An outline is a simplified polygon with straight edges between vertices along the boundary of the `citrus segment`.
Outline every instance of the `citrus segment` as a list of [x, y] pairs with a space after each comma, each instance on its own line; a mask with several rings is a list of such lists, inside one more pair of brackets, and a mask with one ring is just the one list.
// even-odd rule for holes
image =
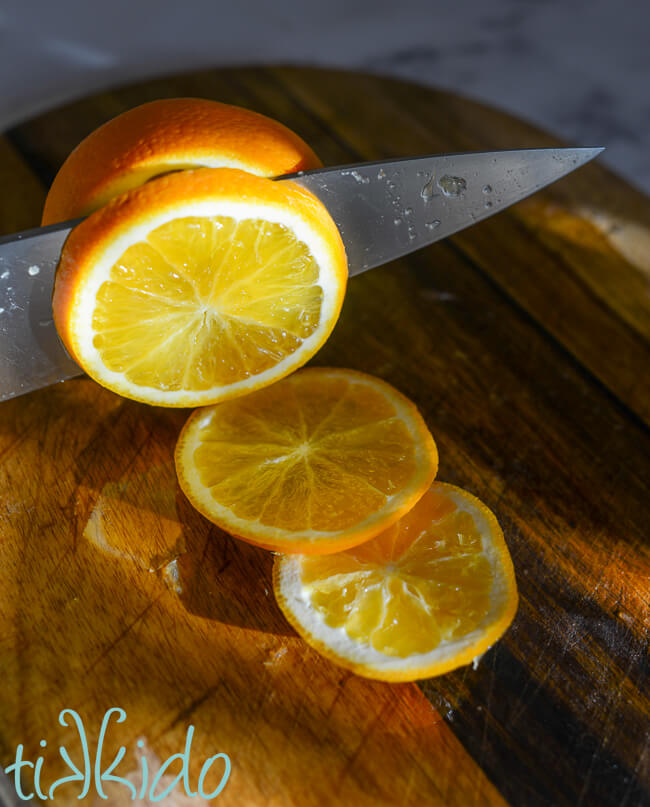
[[381, 534], [362, 545], [327, 557], [291, 556], [277, 557], [274, 568], [275, 597], [288, 619], [310, 644], [339, 664], [370, 678], [407, 681], [440, 674], [472, 661], [498, 639], [512, 621], [518, 603], [512, 562], [495, 516], [476, 498], [455, 486], [435, 482], [409, 513]]
[[233, 534], [259, 545], [286, 552], [329, 553], [366, 541], [404, 514], [430, 485], [438, 466], [435, 443], [415, 406], [385, 382], [348, 370], [309, 368], [244, 398], [195, 412], [186, 425], [178, 442], [176, 461], [180, 484], [189, 499], [205, 516]]
[[74, 228], [65, 245], [56, 277], [53, 303], [55, 322], [66, 347], [83, 368], [100, 383], [125, 396], [160, 405], [181, 406], [202, 405], [240, 395], [278, 379], [304, 363], [324, 343], [339, 315], [347, 278], [346, 258], [339, 233], [324, 207], [307, 191], [290, 183], [276, 183], [231, 169], [201, 169], [169, 175], [121, 196]]
[[87, 215], [118, 195], [169, 172], [200, 167], [225, 167], [241, 169], [259, 176], [272, 177], [319, 167], [321, 163], [309, 146], [296, 134], [278, 122], [253, 111], [207, 99], [176, 98], [153, 101], [124, 112], [95, 130], [73, 150], [54, 179], [46, 200], [42, 221], [43, 225]]

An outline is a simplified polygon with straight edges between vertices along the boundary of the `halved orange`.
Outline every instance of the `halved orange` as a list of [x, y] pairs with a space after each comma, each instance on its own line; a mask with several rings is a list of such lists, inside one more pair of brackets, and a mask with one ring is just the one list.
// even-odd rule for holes
[[493, 513], [470, 493], [449, 484], [435, 482], [410, 512], [380, 535], [358, 547], [325, 557], [278, 556], [274, 566], [274, 589], [277, 601], [291, 625], [310, 645], [336, 663], [366, 677], [392, 681], [408, 681], [442, 674], [475, 660], [501, 636], [513, 620], [517, 607], [518, 597], [512, 562], [501, 530]]
[[239, 399], [194, 412], [183, 429], [176, 450], [176, 466], [180, 485], [192, 504], [210, 520], [232, 534], [260, 546], [284, 552], [329, 553], [354, 546], [375, 536], [406, 513], [431, 484], [437, 469], [437, 450], [433, 439], [416, 406], [387, 383], [362, 373], [340, 369], [310, 368], [298, 372], [272, 386]]
[[306, 362], [328, 338], [338, 318], [347, 283], [347, 261], [339, 232], [323, 204], [309, 192], [290, 181], [276, 182], [234, 169], [203, 169], [176, 172], [120, 195], [75, 227], [64, 245], [55, 280], [53, 300], [54, 321], [65, 346], [82, 368], [100, 384], [126, 397], [163, 406], [201, 406], [251, 392], [281, 378]]
[[55, 177], [46, 200], [42, 220], [43, 225], [87, 215], [120, 194], [168, 172], [200, 167], [227, 167], [240, 169], [259, 176], [273, 177], [321, 166], [321, 162], [308, 145], [296, 134], [280, 123], [253, 111], [207, 99], [191, 98], [176, 98], [153, 101], [124, 112], [95, 130], [73, 150]]

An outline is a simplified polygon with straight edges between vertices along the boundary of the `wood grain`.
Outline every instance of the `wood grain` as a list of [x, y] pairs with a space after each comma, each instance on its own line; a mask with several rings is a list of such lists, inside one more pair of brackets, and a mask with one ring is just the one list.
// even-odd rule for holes
[[[0, 423], [0, 671], [0, 764], [9, 764], [20, 741], [34, 758], [45, 736], [45, 780], [62, 774], [55, 749], [67, 733], [56, 721], [60, 708], [77, 708], [94, 739], [105, 709], [120, 705], [129, 716], [111, 742], [132, 748], [142, 736], [159, 759], [181, 750], [188, 724], [195, 724], [194, 781], [203, 758], [223, 750], [232, 758], [232, 777], [216, 804], [606, 805], [632, 807], [650, 802], [647, 666], [650, 562], [648, 542], [648, 374], [650, 202], [597, 164], [588, 166], [541, 194], [442, 243], [352, 280], [338, 327], [314, 363], [356, 368], [383, 377], [416, 401], [437, 439], [441, 457], [439, 478], [467, 487], [499, 516], [515, 563], [522, 602], [514, 626], [477, 666], [414, 685], [378, 684], [352, 676], [317, 656], [294, 635], [274, 604], [270, 590], [270, 556], [225, 536], [191, 509], [178, 490], [172, 466], [173, 444], [187, 413], [151, 408], [117, 398], [87, 380], [76, 380], [2, 404]], [[152, 98], [194, 94], [240, 104], [277, 117], [304, 137], [328, 164], [428, 152], [551, 145], [552, 138], [501, 113], [451, 95], [376, 77], [320, 70], [278, 68], [213, 71], [141, 84], [81, 101], [13, 129], [0, 144], [0, 167], [12, 184], [32, 189], [0, 205], [0, 225], [5, 231], [37, 223], [42, 190], [72, 148], [86, 133], [122, 110]], [[56, 804], [78, 804], [73, 786]], [[137, 767], [131, 749], [122, 770]]]
[[[507, 216], [491, 219], [458, 235], [453, 241], [476, 262], [523, 308], [647, 423], [650, 416], [650, 349], [647, 344], [650, 327], [648, 286], [650, 267], [635, 267], [618, 254], [616, 262], [602, 252], [602, 235], [595, 226], [579, 240], [574, 234], [589, 227], [583, 210], [597, 211], [607, 219], [647, 223], [650, 218], [650, 202], [637, 192], [610, 192], [607, 172], [597, 163], [581, 169], [582, 176], [569, 177], [528, 202], [520, 203]], [[504, 116], [488, 134], [482, 116], [484, 108], [477, 105], [460, 106], [457, 99], [440, 94], [425, 98], [420, 89], [387, 80], [379, 82], [371, 77], [356, 76], [346, 83], [346, 93], [340, 92], [341, 79], [335, 74], [279, 70], [275, 73], [287, 82], [298, 99], [336, 129], [357, 154], [369, 159], [449, 150], [452, 131], [455, 150], [546, 146], [559, 144], [530, 127], [514, 123]], [[580, 197], [572, 188], [589, 179], [596, 192]], [[349, 97], [355, 97], [354, 115], [350, 114]]]

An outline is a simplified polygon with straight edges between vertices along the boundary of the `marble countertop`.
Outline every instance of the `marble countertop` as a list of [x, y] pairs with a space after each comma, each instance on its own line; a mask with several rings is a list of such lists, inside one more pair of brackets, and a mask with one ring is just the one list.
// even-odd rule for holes
[[83, 3], [78, 0], [32, 0], [6, 0], [0, 9], [0, 130], [45, 109], [90, 92], [140, 78], [228, 64], [291, 63], [343, 67], [393, 75], [449, 89], [502, 108], [579, 145], [604, 145], [607, 149], [601, 160], [650, 194], [650, 3], [643, 0], [493, 0], [488, 4], [480, 0], [329, 0], [319, 3], [291, 0], [242, 0], [228, 4], [210, 0], [186, 0], [181, 4], [156, 0], [113, 0], [111, 4]]

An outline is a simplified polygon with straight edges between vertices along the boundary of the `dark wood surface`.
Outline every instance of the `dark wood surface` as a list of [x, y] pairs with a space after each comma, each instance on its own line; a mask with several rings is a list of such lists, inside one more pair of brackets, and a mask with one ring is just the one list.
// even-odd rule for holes
[[[187, 413], [151, 408], [119, 398], [81, 378], [0, 405], [0, 764], [9, 765], [20, 742], [34, 759], [45, 737], [44, 782], [62, 774], [56, 747], [72, 734], [56, 722], [60, 708], [78, 709], [92, 741], [106, 708], [123, 707], [129, 716], [110, 742], [132, 747], [141, 736], [160, 760], [182, 749], [187, 725], [195, 725], [193, 777], [205, 757], [222, 750], [232, 757], [232, 778], [215, 803], [238, 805], [390, 804], [636, 807], [650, 802], [648, 663], [650, 387], [650, 202], [596, 162], [515, 207], [431, 248], [351, 280], [339, 325], [313, 363], [356, 368], [386, 379], [416, 401], [437, 439], [441, 458], [439, 478], [468, 488], [497, 513], [513, 556], [522, 601], [515, 623], [477, 666], [411, 685], [374, 683], [352, 676], [319, 657], [291, 632], [270, 595], [271, 556], [228, 538], [192, 510], [178, 491], [172, 464], [173, 445]], [[15, 128], [0, 140], [0, 228], [4, 233], [38, 224], [46, 187], [70, 150], [91, 130], [120, 111], [147, 100], [181, 95], [204, 96], [246, 106], [280, 119], [304, 137], [327, 164], [433, 152], [553, 145], [554, 139], [493, 109], [457, 97], [391, 80], [323, 70], [278, 68], [213, 71], [141, 84], [94, 96]], [[76, 786], [55, 803], [78, 803]], [[137, 768], [131, 750], [120, 771]]]

